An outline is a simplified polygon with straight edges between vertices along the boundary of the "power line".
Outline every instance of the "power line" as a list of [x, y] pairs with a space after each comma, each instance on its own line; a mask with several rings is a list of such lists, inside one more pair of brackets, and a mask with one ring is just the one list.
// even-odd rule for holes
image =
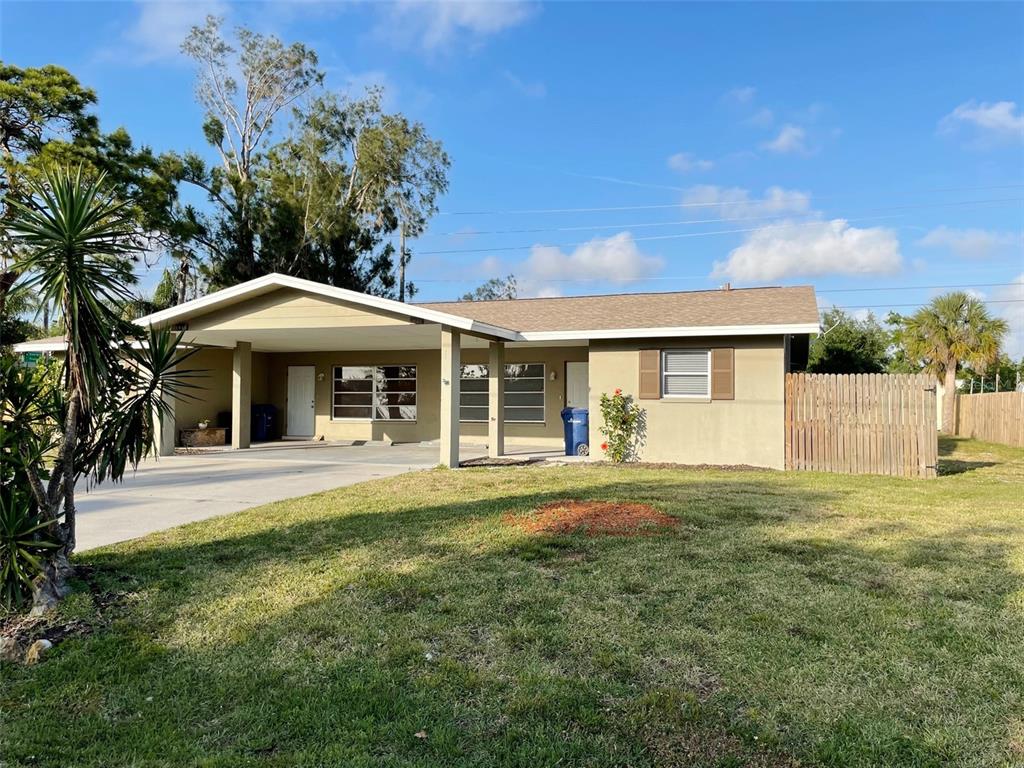
[[[799, 222], [782, 221], [778, 223], [758, 227], [689, 233], [680, 233], [632, 238], [634, 242], [644, 242], [747, 233], [786, 226], [806, 226], [829, 223], [828, 219], [815, 220]], [[506, 246], [496, 246], [484, 248], [467, 248], [424, 250], [417, 251], [419, 255], [448, 255], [524, 251], [528, 251], [538, 247], [573, 248], [587, 245], [592, 241], [578, 241], [571, 243], [554, 244], [544, 243], [536, 243], [528, 245]], [[856, 221], [868, 221], [903, 218], [905, 214], [878, 215], [842, 219], [847, 222]]]
[[[530, 215], [572, 213], [608, 212], [635, 210], [647, 210], [696, 207], [712, 207], [726, 205], [748, 205], [778, 202], [769, 198], [730, 200], [710, 202], [679, 202], [667, 204], [565, 208], [525, 209], [445, 211], [439, 212], [438, 216], [520, 215]], [[1010, 189], [1023, 188], [1024, 184], [1000, 185], [920, 190], [925, 193]], [[835, 195], [823, 197], [816, 195], [815, 200], [837, 199]]]
[[[486, 235], [529, 234], [549, 232], [563, 232], [590, 231], [604, 229], [632, 229], [679, 225], [680, 226], [737, 221], [751, 221], [782, 220], [780, 213], [764, 216], [728, 217], [692, 220], [680, 219], [668, 221], [613, 224], [599, 224], [579, 226], [525, 228], [497, 230], [458, 230], [429, 233], [436, 237], [460, 237]], [[907, 210], [913, 208], [946, 207], [961, 205], [980, 205], [1007, 202], [1022, 202], [1021, 197], [1000, 199], [975, 201], [957, 201], [942, 203], [929, 203], [892, 207], [881, 207], [865, 209], [853, 215], [858, 215], [893, 210]], [[808, 216], [811, 214], [795, 214], [801, 216]], [[812, 221], [822, 221], [819, 218]]]
[[[924, 306], [925, 302], [918, 302], [916, 303], [890, 304], [862, 305], [831, 305], [832, 307], [842, 309], [864, 309], [902, 307], [915, 307]], [[1006, 299], [1004, 300], [978, 300], [982, 303], [987, 304], [1009, 304], [1024, 303], [1024, 299]]]

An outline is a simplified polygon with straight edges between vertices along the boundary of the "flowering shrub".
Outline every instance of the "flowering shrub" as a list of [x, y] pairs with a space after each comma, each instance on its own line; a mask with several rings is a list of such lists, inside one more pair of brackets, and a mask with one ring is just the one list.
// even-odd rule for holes
[[611, 396], [603, 392], [600, 397], [600, 405], [603, 422], [599, 430], [606, 439], [601, 445], [601, 449], [611, 461], [619, 463], [633, 458], [636, 443], [638, 422], [640, 422], [642, 410], [634, 404], [631, 397], [623, 394], [621, 388], [616, 388]]

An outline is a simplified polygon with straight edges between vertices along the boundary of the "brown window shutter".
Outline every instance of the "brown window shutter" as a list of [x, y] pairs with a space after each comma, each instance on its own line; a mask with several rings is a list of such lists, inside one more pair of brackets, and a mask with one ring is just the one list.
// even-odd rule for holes
[[657, 349], [641, 349], [639, 353], [639, 399], [660, 399], [661, 395], [660, 369], [661, 351]]
[[734, 348], [713, 348], [711, 352], [711, 400], [731, 400], [735, 398], [734, 375]]

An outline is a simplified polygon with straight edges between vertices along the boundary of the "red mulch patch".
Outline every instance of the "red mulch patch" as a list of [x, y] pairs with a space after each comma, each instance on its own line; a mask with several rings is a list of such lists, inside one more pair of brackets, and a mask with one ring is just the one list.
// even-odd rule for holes
[[527, 516], [509, 515], [504, 519], [507, 524], [517, 525], [529, 533], [542, 534], [560, 534], [583, 533], [589, 536], [607, 535], [614, 536], [639, 536], [656, 534], [672, 528], [678, 524], [678, 519], [665, 514], [646, 504], [610, 502], [565, 500], [552, 502], [543, 505]]

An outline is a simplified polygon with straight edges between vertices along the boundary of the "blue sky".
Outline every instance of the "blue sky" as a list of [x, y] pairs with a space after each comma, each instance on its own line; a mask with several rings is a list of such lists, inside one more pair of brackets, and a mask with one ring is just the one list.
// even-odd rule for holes
[[189, 27], [209, 13], [315, 47], [328, 74], [327, 87], [356, 92], [371, 82], [387, 87], [387, 105], [425, 123], [452, 155], [451, 189], [426, 235], [415, 243], [411, 274], [424, 300], [452, 298], [492, 276], [513, 273], [529, 295], [710, 288], [729, 281], [736, 285], [814, 283], [822, 305], [907, 311], [942, 290], [907, 286], [969, 286], [1014, 325], [1010, 352], [1024, 353], [1024, 4], [816, 4], [414, 3], [208, 2], [3, 2], [2, 59], [23, 66], [61, 64], [98, 92], [102, 126], [125, 126], [136, 140], [162, 150], [205, 150], [192, 91], [193, 70], [176, 48]]

